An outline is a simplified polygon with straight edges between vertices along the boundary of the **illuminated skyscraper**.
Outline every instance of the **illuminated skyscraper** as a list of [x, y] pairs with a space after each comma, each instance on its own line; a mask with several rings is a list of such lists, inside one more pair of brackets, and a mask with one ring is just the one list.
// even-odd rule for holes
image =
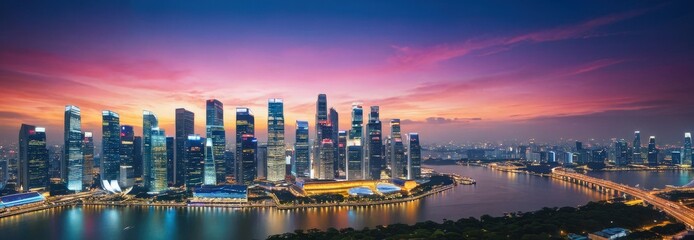
[[174, 185], [179, 186], [185, 184], [184, 180], [185, 178], [185, 155], [186, 157], [185, 149], [185, 142], [188, 136], [194, 134], [194, 113], [183, 108], [179, 108], [175, 110], [175, 139], [174, 170], [173, 174], [174, 180]]
[[308, 121], [302, 121], [296, 120], [296, 128], [294, 154], [294, 163], [292, 167], [293, 172], [297, 178], [310, 178], [310, 157], [309, 134], [309, 126]]
[[319, 94], [316, 103], [315, 128], [315, 137], [313, 141], [312, 150], [311, 169], [315, 172], [318, 168], [318, 159], [320, 159], [320, 147], [321, 139], [324, 138], [321, 132], [321, 128], [319, 125], [319, 123], [328, 121], [327, 98], [326, 94]]
[[390, 124], [391, 131], [390, 140], [390, 155], [389, 153], [390, 158], [391, 178], [406, 178], [407, 176], [406, 167], [407, 169], [406, 160], [404, 154], [404, 145], [402, 140], [400, 124], [400, 119], [391, 119]]
[[676, 150], [675, 151], [671, 151], [671, 160], [672, 164], [678, 165], [682, 164], [682, 153], [680, 151]]
[[213, 147], [213, 143], [212, 139], [208, 138], [207, 137], [205, 145], [205, 149], [204, 174], [204, 184], [207, 185], [213, 185], [217, 184], [216, 178], [216, 174], [214, 156]]
[[102, 187], [110, 191], [115, 190], [121, 191], [117, 184], [120, 173], [120, 121], [118, 113], [106, 110], [102, 112], [102, 150], [100, 167], [101, 175], [100, 173]]
[[82, 178], [83, 182], [83, 186], [90, 187], [93, 183], [94, 176], [93, 172], [94, 166], [94, 153], [95, 149], [93, 140], [93, 136], [92, 132], [85, 132], [82, 134], [82, 138], [83, 166], [83, 174]]
[[166, 151], [167, 165], [166, 163], [167, 169], [167, 184], [172, 185], [174, 184], [175, 176], [175, 138], [173, 137], [166, 137]]
[[659, 151], [656, 146], [655, 136], [651, 136], [649, 139], [648, 150], [648, 164], [652, 166], [658, 165], [658, 155]]
[[284, 125], [284, 121], [283, 100], [274, 98], [268, 100], [268, 131], [267, 152], [268, 150], [267, 159], [267, 181], [277, 181], [284, 180], [286, 173], [286, 164], [285, 153], [284, 134], [285, 130]]
[[63, 169], [62, 174], [67, 183], [67, 188], [72, 191], [79, 192], [83, 189], [82, 183], [83, 167], [82, 139], [81, 126], [81, 113], [79, 108], [72, 105], [65, 106], [64, 121], [64, 147], [63, 166], [65, 166]]
[[186, 188], [191, 189], [198, 187], [203, 184], [203, 180], [205, 156], [205, 139], [196, 134], [192, 135], [189, 135], [184, 143], [186, 152], [185, 163], [186, 168], [185, 173], [185, 177], [184, 181]]
[[685, 134], [683, 150], [682, 164], [689, 165], [694, 165], [692, 159], [692, 143], [691, 134], [690, 132], [686, 132]]
[[333, 108], [331, 107], [329, 110], [329, 120], [332, 127], [331, 132], [331, 139], [334, 145], [334, 150], [333, 148], [335, 164], [333, 164], [335, 174], [335, 177], [338, 177], [339, 167], [339, 152], [337, 151], [338, 145], [339, 120], [339, 115], [337, 111]]
[[369, 119], [367, 124], [368, 144], [366, 150], [365, 165], [369, 165], [365, 170], [365, 175], [370, 179], [380, 179], [382, 169], [385, 169], [385, 164], [383, 160], [382, 145], [383, 145], [382, 136], [382, 124], [379, 118], [379, 106], [373, 106], [370, 108]]
[[627, 142], [623, 139], [618, 140], [620, 141], [615, 142], [615, 164], [618, 166], [623, 166], [627, 164], [628, 162], [629, 155], [629, 151]]
[[152, 128], [150, 138], [151, 136], [151, 158], [152, 160], [150, 168], [150, 182], [148, 190], [150, 192], [154, 192], [159, 193], [167, 190], [168, 185], [167, 178], [167, 148], [165, 130], [157, 128]]
[[[421, 178], [421, 149], [419, 135], [418, 133], [408, 133], [408, 144], [407, 151], [408, 149], [407, 160], [407, 179], [417, 179]], [[552, 159], [554, 159], [554, 155], [552, 151]]]
[[[254, 145], [250, 141], [254, 139], [255, 134], [254, 129], [254, 116], [252, 111], [248, 108], [242, 107], [238, 107], [236, 110], [236, 167], [236, 176], [237, 182], [242, 183], [245, 181], [249, 182], [249, 183], [255, 179], [257, 175], [257, 164], [256, 159], [257, 141], [256, 139]], [[253, 158], [248, 157], [244, 158], [244, 151], [248, 155], [252, 154]], [[253, 174], [249, 173], [249, 172], [252, 168]], [[245, 138], [247, 142], [243, 144]], [[249, 166], [253, 163], [253, 167]], [[242, 148], [245, 146], [247, 149]], [[252, 149], [248, 149], [248, 148], [252, 147]], [[250, 181], [246, 181], [250, 178]]]
[[19, 186], [22, 191], [35, 191], [47, 189], [46, 188], [49, 182], [48, 165], [49, 155], [46, 146], [46, 137], [45, 128], [32, 126], [33, 125], [22, 124], [20, 129], [19, 136]]
[[226, 146], [226, 136], [224, 127], [223, 106], [221, 102], [215, 99], [211, 99], [206, 101], [206, 137], [212, 139], [216, 173], [216, 179], [217, 183], [221, 183], [225, 182], [227, 172], [224, 154]]
[[240, 143], [241, 147], [241, 156], [239, 160], [240, 164], [240, 170], [238, 175], [237, 182], [241, 184], [249, 185], [253, 183], [257, 176], [257, 164], [256, 159], [257, 143], [257, 139], [251, 134], [244, 134], [241, 139]]
[[334, 158], [334, 145], [331, 139], [327, 138], [322, 140], [320, 150], [319, 166], [316, 172], [316, 177], [314, 178], [321, 179], [335, 179], [334, 172], [334, 168], [333, 166], [335, 161]]
[[134, 133], [133, 126], [127, 125], [120, 125], [120, 142], [121, 142], [119, 154], [120, 154], [120, 166], [134, 166]]
[[342, 172], [342, 176], [343, 178], [346, 173], [346, 165], [347, 157], [346, 159], [347, 135], [347, 131], [338, 131], [338, 142], [337, 146], [338, 158], [337, 157], [338, 172]]
[[134, 149], [133, 152], [133, 167], [134, 177], [139, 178], [143, 176], [143, 144], [142, 137], [140, 136], [135, 136], [133, 142]]
[[363, 110], [361, 105], [355, 102], [352, 107], [352, 122], [347, 143], [347, 180], [357, 180], [364, 179], [363, 170], [364, 170], [363, 149]]
[[153, 112], [145, 110], [143, 113], [143, 170], [142, 168], [144, 186], [146, 189], [150, 189], [151, 177], [152, 156], [152, 152], [151, 137], [152, 129], [158, 128], [158, 120], [156, 116]]
[[641, 144], [640, 131], [635, 131], [634, 134], [634, 138], [632, 148], [633, 146], [632, 160], [633, 162], [638, 163], [643, 163], [641, 152]]

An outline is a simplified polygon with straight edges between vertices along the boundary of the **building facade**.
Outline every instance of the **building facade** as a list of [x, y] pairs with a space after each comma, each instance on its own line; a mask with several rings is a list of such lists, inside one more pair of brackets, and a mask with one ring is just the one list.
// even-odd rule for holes
[[284, 115], [283, 100], [281, 99], [274, 98], [268, 100], [268, 131], [267, 152], [268, 150], [267, 159], [267, 168], [266, 175], [268, 181], [277, 181], [284, 180], [286, 174], [285, 170], [286, 168], [284, 135], [285, 131], [284, 124]]
[[41, 127], [36, 127], [32, 125], [22, 124], [19, 133], [19, 162], [18, 166], [19, 178], [19, 187], [22, 192], [43, 190], [47, 187], [49, 182], [48, 167], [49, 154], [46, 145], [46, 137], [45, 128]]
[[364, 168], [363, 137], [363, 110], [361, 105], [355, 102], [352, 106], [352, 122], [348, 137], [347, 144], [347, 180], [360, 180], [364, 179], [363, 172]]
[[67, 188], [72, 191], [78, 192], [82, 191], [83, 187], [82, 174], [83, 176], [83, 162], [82, 143], [81, 120], [81, 114], [80, 110], [77, 106], [69, 105], [65, 107], [64, 122], [64, 145], [63, 166], [65, 166], [62, 171], [64, 178], [63, 178], [67, 183]]
[[224, 158], [224, 154], [226, 147], [226, 136], [224, 126], [223, 104], [219, 101], [215, 99], [206, 100], [206, 137], [212, 139], [216, 173], [216, 179], [217, 183], [221, 183], [225, 182], [227, 172], [226, 167], [226, 163]]
[[408, 133], [408, 141], [407, 152], [408, 150], [407, 159], [407, 180], [417, 179], [421, 179], [421, 148], [419, 134], [417, 133]]
[[146, 189], [150, 189], [151, 177], [152, 154], [152, 147], [151, 143], [152, 139], [151, 136], [153, 128], [158, 128], [158, 119], [154, 113], [150, 111], [144, 110], [143, 113], [143, 155], [142, 174], [144, 186]]
[[194, 134], [194, 113], [183, 108], [177, 108], [175, 111], [175, 145], [173, 181], [175, 186], [180, 186], [185, 184], [185, 158], [186, 154], [185, 149], [185, 142], [188, 136]]
[[298, 178], [310, 178], [310, 156], [309, 133], [309, 125], [308, 121], [301, 121], [297, 120], [296, 123], [295, 141], [294, 152], [294, 156], [292, 170], [294, 176]]
[[100, 174], [102, 187], [106, 189], [120, 189], [117, 185], [120, 173], [120, 119], [118, 114], [107, 110], [102, 112], [102, 150], [100, 168]]
[[[203, 184], [204, 172], [205, 152], [205, 139], [196, 134], [192, 135], [189, 135], [185, 143], [185, 148], [186, 152], [185, 163], [186, 169], [185, 171], [184, 182], [187, 189], [193, 189]], [[216, 177], [216, 171], [215, 173], [215, 179]]]

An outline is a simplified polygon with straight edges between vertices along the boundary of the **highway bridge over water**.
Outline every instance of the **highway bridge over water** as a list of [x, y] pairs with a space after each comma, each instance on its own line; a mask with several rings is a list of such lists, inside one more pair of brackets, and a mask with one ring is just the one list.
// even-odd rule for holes
[[616, 192], [623, 193], [642, 200], [665, 212], [685, 224], [690, 230], [694, 230], [694, 210], [678, 203], [674, 202], [658, 197], [650, 192], [626, 185], [602, 179], [592, 177], [561, 168], [556, 168], [552, 170], [552, 177], [558, 179], [585, 186], [601, 191], [610, 192]]

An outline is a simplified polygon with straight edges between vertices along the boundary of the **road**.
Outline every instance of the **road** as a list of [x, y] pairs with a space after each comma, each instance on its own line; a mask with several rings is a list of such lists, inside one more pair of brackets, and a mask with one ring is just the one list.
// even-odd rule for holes
[[650, 192], [626, 185], [602, 179], [592, 177], [582, 174], [567, 171], [561, 168], [556, 168], [551, 171], [555, 178], [570, 178], [592, 184], [624, 193], [633, 197], [641, 199], [646, 202], [665, 212], [685, 224], [690, 229], [694, 229], [694, 210], [685, 206], [679, 204], [656, 196]]

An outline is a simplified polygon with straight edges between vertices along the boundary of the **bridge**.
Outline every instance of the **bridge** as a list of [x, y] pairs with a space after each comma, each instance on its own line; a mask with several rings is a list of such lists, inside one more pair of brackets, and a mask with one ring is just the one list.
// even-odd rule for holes
[[606, 180], [592, 177], [566, 170], [562, 168], [554, 168], [552, 171], [552, 177], [558, 179], [593, 188], [600, 191], [613, 192], [611, 191], [623, 193], [642, 200], [645, 202], [650, 204], [661, 210], [685, 224], [690, 230], [694, 230], [694, 210], [671, 201], [658, 197], [647, 191]]

